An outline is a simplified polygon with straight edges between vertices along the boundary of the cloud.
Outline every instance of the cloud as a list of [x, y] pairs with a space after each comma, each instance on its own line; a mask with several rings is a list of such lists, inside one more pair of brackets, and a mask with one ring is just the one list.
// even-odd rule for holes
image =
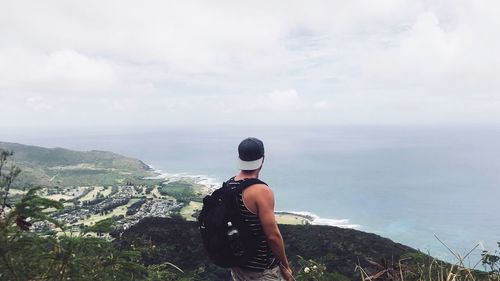
[[415, 88], [433, 94], [446, 95], [452, 98], [457, 98], [461, 95], [493, 94], [498, 95], [496, 90], [500, 85], [499, 80], [493, 78], [500, 70], [500, 60], [494, 58], [492, 46], [500, 47], [498, 39], [479, 36], [483, 27], [480, 17], [472, 17], [468, 15], [464, 18], [456, 18], [452, 20], [461, 22], [454, 24], [439, 18], [436, 12], [426, 12], [418, 16], [416, 20], [409, 28], [394, 36], [391, 41], [374, 52], [363, 65], [363, 69], [370, 79], [374, 79], [377, 83], [398, 89], [405, 88]]
[[97, 58], [93, 58], [69, 49], [56, 51], [45, 54], [40, 52], [28, 51], [21, 49], [8, 49], [6, 50], [0, 50], [0, 84], [3, 89], [10, 89], [16, 91], [26, 92], [35, 91], [46, 93], [71, 93], [75, 92], [89, 94], [110, 90], [117, 84], [118, 78], [111, 64], [106, 60]]
[[296, 90], [287, 90], [283, 91], [275, 91], [268, 93], [263, 105], [270, 109], [275, 110], [295, 110], [299, 109], [303, 107], [303, 103], [300, 98]]
[[[329, 38], [345, 33], [358, 32], [373, 24], [377, 26], [392, 24], [411, 15], [412, 9], [419, 10], [419, 1], [402, 2], [391, 0], [378, 1], [376, 5], [368, 5], [362, 1], [337, 2], [333, 1], [315, 1], [305, 5], [300, 1], [254, 1], [250, 3], [227, 1], [202, 2], [189, 0], [177, 3], [158, 1], [137, 2], [133, 1], [120, 1], [119, 5], [114, 1], [87, 1], [83, 3], [62, 4], [56, 0], [43, 3], [35, 1], [18, 1], [2, 7], [2, 19], [18, 29], [9, 28], [6, 24], [1, 30], [0, 43], [48, 51], [68, 48], [84, 54], [97, 54], [123, 61], [145, 64], [152, 63], [163, 63], [170, 71], [186, 74], [226, 74], [258, 71], [266, 73], [294, 68], [294, 62], [310, 55], [300, 51], [302, 44], [307, 45], [308, 37], [303, 37], [302, 31], [306, 30], [320, 38]], [[320, 46], [319, 53], [329, 50], [329, 46]], [[30, 18], [29, 23], [24, 22], [26, 18]]]
[[372, 56], [371, 64], [368, 64], [369, 70], [375, 77], [384, 80], [394, 82], [403, 79], [402, 81], [420, 81], [424, 83], [435, 79], [442, 79], [444, 75], [449, 74], [457, 54], [457, 43], [443, 28], [434, 14], [430, 13], [426, 13], [419, 16], [417, 20], [409, 29], [398, 36], [393, 44], [396, 45], [380, 50], [379, 56]]
[[39, 76], [34, 77], [35, 83], [45, 84], [45, 83], [53, 85], [54, 88], [61, 88], [73, 91], [89, 92], [106, 90], [110, 89], [117, 84], [117, 77], [110, 63], [102, 59], [89, 57], [72, 50], [64, 50], [51, 53], [47, 56], [45, 65], [43, 70]]
[[320, 101], [315, 103], [314, 103], [313, 107], [316, 109], [325, 110], [330, 108], [330, 106], [328, 102], [326, 101]]
[[[500, 25], [500, 18], [495, 13], [500, 6], [496, 1], [446, 0], [438, 3], [420, 0], [342, 1], [314, 1], [306, 4], [301, 1], [179, 1], [91, 1], [68, 3], [57, 1], [28, 1], [0, 2], [0, 118], [4, 119], [13, 114], [20, 116], [18, 123], [36, 127], [84, 124], [97, 127], [121, 122], [139, 127], [144, 124], [186, 123], [195, 124], [215, 122], [235, 123], [234, 114], [240, 113], [256, 124], [263, 124], [276, 117], [281, 123], [296, 124], [298, 120], [307, 124], [354, 123], [411, 123], [496, 122], [500, 116], [499, 80], [500, 60], [495, 54], [500, 47], [500, 36], [495, 27]], [[46, 113], [41, 119], [37, 111]], [[28, 101], [33, 96], [41, 99]]]
[[329, 104], [326, 100], [317, 101], [299, 94], [296, 89], [289, 89], [287, 90], [277, 90], [269, 92], [265, 94], [254, 94], [252, 99], [248, 99], [242, 103], [244, 105], [238, 110], [248, 111], [252, 111], [256, 110], [260, 112], [266, 112], [271, 114], [271, 115], [276, 113], [283, 114], [290, 113], [294, 114], [301, 113], [316, 109], [329, 109]]
[[37, 113], [41, 113], [49, 111], [53, 107], [43, 101], [43, 98], [39, 97], [31, 97], [26, 100], [27, 105], [35, 112]]

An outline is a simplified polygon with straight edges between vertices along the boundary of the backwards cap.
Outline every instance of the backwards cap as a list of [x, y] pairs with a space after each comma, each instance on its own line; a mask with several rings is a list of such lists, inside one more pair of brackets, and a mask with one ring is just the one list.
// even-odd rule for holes
[[250, 137], [245, 139], [239, 144], [238, 149], [239, 156], [238, 163], [238, 168], [241, 170], [254, 170], [258, 169], [262, 166], [264, 155], [264, 146], [262, 141], [254, 137]]

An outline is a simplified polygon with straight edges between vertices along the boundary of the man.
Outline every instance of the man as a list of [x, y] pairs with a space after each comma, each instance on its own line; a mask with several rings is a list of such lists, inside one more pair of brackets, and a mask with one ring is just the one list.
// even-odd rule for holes
[[[238, 198], [240, 202], [240, 210], [242, 217], [249, 228], [256, 237], [260, 237], [257, 249], [257, 254], [244, 264], [230, 270], [234, 281], [262, 280], [281, 280], [292, 281], [292, 273], [285, 252], [283, 240], [275, 219], [274, 210], [274, 195], [270, 187], [264, 184], [255, 184], [248, 187], [238, 194]], [[247, 138], [240, 143], [238, 147], [239, 156], [238, 163], [239, 173], [228, 181], [228, 185], [233, 186], [240, 184], [243, 180], [251, 178], [258, 178], [264, 161], [264, 146], [262, 141], [256, 138]]]

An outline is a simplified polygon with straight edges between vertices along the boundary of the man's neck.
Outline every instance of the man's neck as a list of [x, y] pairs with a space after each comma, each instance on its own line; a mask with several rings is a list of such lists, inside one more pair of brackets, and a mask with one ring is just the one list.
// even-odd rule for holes
[[235, 178], [237, 180], [245, 179], [250, 178], [258, 178], [259, 176], [259, 171], [257, 171], [250, 173], [245, 173], [241, 171], [240, 172]]

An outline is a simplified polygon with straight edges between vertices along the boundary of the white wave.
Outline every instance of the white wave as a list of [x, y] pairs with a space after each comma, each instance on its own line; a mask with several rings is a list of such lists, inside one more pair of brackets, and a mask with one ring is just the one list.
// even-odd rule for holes
[[316, 225], [326, 225], [339, 227], [344, 228], [357, 229], [361, 228], [361, 225], [349, 223], [349, 219], [337, 219], [323, 218], [313, 213], [304, 211], [283, 211], [280, 213], [286, 213], [293, 214], [305, 217], [309, 220], [311, 224]]
[[146, 164], [153, 172], [153, 173], [157, 175], [153, 176], [143, 178], [152, 180], [163, 179], [167, 178], [167, 175], [160, 170], [159, 169], [155, 169], [153, 166]]
[[171, 173], [165, 172], [159, 169], [155, 169], [152, 165], [146, 164], [156, 175], [154, 176], [144, 178], [147, 179], [154, 179], [163, 180], [167, 183], [184, 179], [188, 179], [193, 180], [198, 184], [199, 184], [211, 191], [215, 190], [221, 186], [221, 182], [214, 178], [206, 175], [194, 175], [183, 172], [181, 173]]
[[221, 187], [222, 183], [218, 181], [214, 178], [206, 176], [205, 177], [204, 175], [199, 177], [199, 181], [197, 181], [197, 184], [203, 185], [211, 189], [212, 190], [214, 190], [220, 187]]

